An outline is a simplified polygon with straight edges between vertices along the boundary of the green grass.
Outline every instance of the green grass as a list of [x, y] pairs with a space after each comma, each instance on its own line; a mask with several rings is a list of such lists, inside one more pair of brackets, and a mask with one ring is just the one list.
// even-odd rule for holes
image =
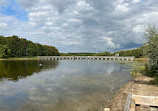
[[[129, 65], [133, 67], [130, 73], [134, 78], [134, 76], [143, 75], [151, 77], [148, 71], [146, 70], [148, 69], [146, 63], [147, 65], [147, 60], [146, 62], [144, 61], [133, 61], [135, 62], [131, 62]], [[150, 81], [151, 84], [154, 85], [158, 86], [158, 77], [153, 77], [153, 80]]]
[[147, 61], [141, 60], [138, 61], [134, 60], [136, 61], [126, 62], [122, 62], [120, 63], [125, 63], [126, 64], [130, 67], [132, 67], [131, 71], [130, 72], [131, 75], [134, 76], [141, 75], [145, 75], [146, 73], [146, 67]]
[[131, 72], [130, 73], [132, 76], [143, 75], [147, 74], [146, 73], [146, 67], [144, 66], [134, 66]]

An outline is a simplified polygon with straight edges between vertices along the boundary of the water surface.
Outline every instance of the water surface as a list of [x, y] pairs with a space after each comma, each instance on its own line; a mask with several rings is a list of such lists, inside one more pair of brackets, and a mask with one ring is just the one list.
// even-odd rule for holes
[[125, 64], [112, 61], [92, 60], [62, 60], [56, 61], [48, 60], [44, 60], [34, 61], [31, 60], [27, 61], [0, 61], [0, 110], [5, 111], [100, 111], [105, 105], [108, 100], [111, 99], [115, 92], [125, 83], [131, 79], [129, 72], [129, 66], [125, 65]]

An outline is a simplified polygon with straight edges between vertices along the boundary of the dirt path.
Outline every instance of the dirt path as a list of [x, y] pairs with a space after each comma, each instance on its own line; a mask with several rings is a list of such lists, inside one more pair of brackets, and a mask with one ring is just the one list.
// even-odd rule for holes
[[107, 107], [108, 107], [112, 110], [109, 111], [124, 111], [124, 106], [126, 102], [127, 95], [131, 92], [133, 94], [137, 95], [152, 96], [158, 96], [158, 86], [151, 85], [149, 82], [151, 79], [152, 81], [152, 78], [144, 76], [138, 76], [136, 77], [131, 81], [126, 84], [117, 92], [112, 100]]

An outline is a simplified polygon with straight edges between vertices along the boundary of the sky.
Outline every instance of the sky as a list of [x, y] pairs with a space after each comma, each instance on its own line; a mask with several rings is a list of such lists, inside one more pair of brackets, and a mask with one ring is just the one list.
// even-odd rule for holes
[[115, 51], [133, 49], [142, 46], [145, 42], [145, 35], [144, 37], [145, 30], [149, 24], [158, 26], [158, 0], [0, 0], [0, 35], [7, 36], [17, 35], [22, 38], [25, 38], [34, 42], [43, 44], [48, 45], [54, 46], [61, 52], [101, 52], [108, 51], [113, 52]]

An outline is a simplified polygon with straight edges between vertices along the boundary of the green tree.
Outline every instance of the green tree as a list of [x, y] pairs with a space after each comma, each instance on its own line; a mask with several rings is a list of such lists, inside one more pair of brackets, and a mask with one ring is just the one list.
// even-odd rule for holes
[[5, 51], [3, 45], [0, 44], [0, 58], [3, 58], [5, 55]]
[[5, 45], [0, 44], [0, 58], [2, 58], [10, 56], [11, 52], [11, 50], [7, 47], [9, 46]]
[[151, 76], [158, 77], [158, 31], [155, 26], [149, 26], [146, 30], [145, 37], [146, 35], [147, 41], [145, 45], [145, 49], [144, 52], [145, 50], [145, 55], [149, 58], [148, 67], [148, 75]]

